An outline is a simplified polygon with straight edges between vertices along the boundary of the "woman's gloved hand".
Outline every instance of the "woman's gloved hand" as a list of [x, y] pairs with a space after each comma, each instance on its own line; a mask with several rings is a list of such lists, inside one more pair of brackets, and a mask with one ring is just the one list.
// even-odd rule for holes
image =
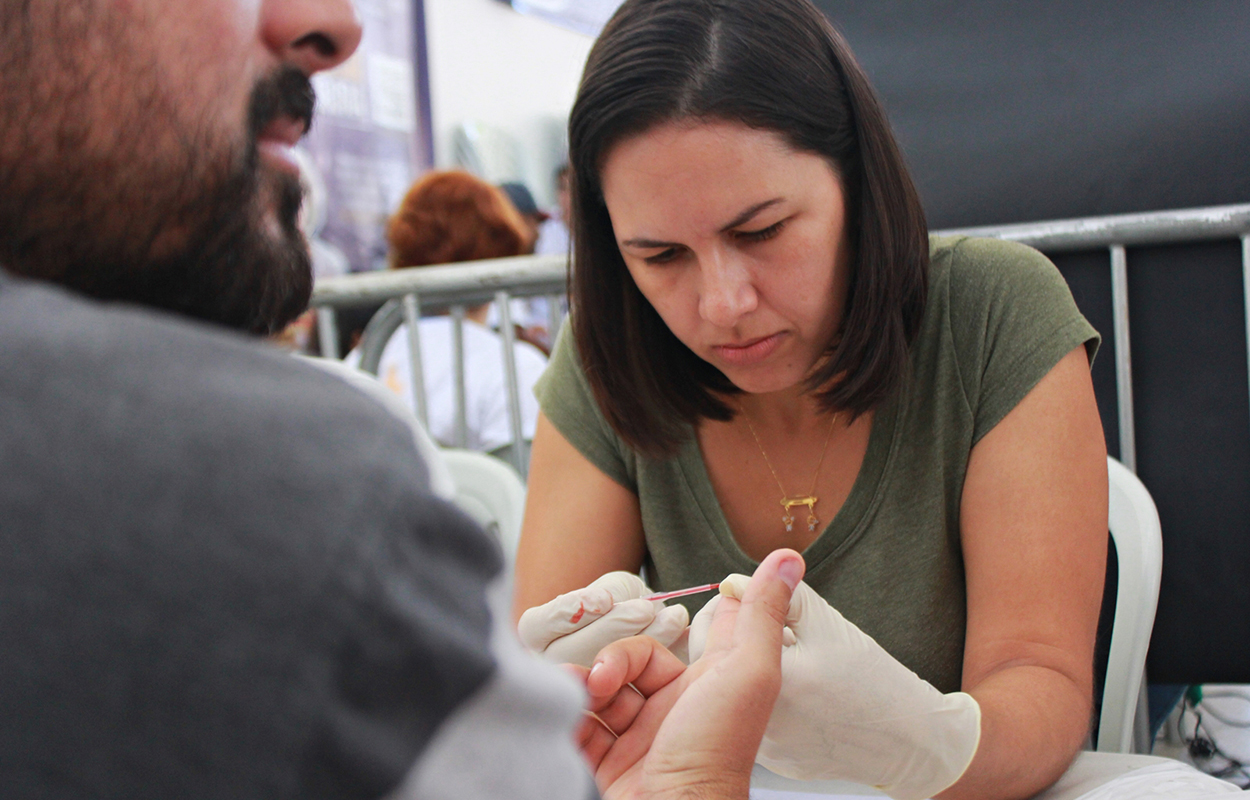
[[519, 620], [518, 633], [523, 645], [556, 663], [573, 663], [588, 667], [602, 648], [615, 641], [640, 634], [649, 636], [667, 647], [674, 645], [686, 630], [690, 616], [683, 605], [665, 606], [662, 602], [639, 599], [653, 593], [636, 574], [620, 571], [605, 574], [585, 588], [563, 594], [543, 605], [528, 609]]
[[[980, 709], [975, 699], [963, 692], [943, 694], [888, 654], [876, 641], [853, 625], [805, 583], [800, 583], [792, 598], [786, 622], [795, 639], [782, 650], [783, 683], [756, 760], [761, 765], [782, 776], [805, 780], [846, 780], [878, 788], [896, 800], [924, 800], [951, 786], [961, 777], [975, 754], [980, 738]], [[702, 653], [715, 605], [715, 598], [697, 614], [688, 635], [691, 661]], [[720, 593], [740, 598], [749, 578], [732, 574], [721, 583]]]

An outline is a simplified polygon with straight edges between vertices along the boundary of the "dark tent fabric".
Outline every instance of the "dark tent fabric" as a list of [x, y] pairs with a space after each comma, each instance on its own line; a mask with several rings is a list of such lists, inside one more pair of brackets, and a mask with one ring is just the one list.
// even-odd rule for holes
[[[815, 0], [849, 40], [884, 101], [920, 188], [932, 228], [989, 225], [1250, 202], [1250, 2], [1225, 0], [1196, 3], [1051, 0], [1014, 3]], [[1164, 578], [1147, 671], [1152, 683], [1250, 682], [1250, 406], [1241, 246], [1233, 241], [1129, 249], [1128, 276], [1138, 472], [1158, 504], [1164, 535]], [[1105, 252], [1054, 254], [1084, 312], [1105, 337], [1104, 351], [1093, 369], [1110, 454], [1118, 454], [1109, 261]]]
[[1241, 0], [1205, 0], [1201, 3], [1038, 0], [1027, 2], [884, 0], [868, 3], [845, 0], [815, 0], [846, 36], [883, 98], [921, 190], [935, 229], [1250, 202], [1250, 5]]

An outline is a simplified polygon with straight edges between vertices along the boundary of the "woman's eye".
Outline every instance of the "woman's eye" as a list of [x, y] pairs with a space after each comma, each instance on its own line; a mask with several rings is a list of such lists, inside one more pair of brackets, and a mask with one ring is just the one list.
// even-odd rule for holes
[[750, 242], [758, 242], [773, 238], [780, 233], [787, 220], [782, 220], [765, 228], [755, 231], [740, 231], [735, 234], [735, 237], [742, 241]]
[[669, 248], [654, 255], [646, 257], [644, 261], [649, 264], [661, 264], [670, 262], [676, 259], [679, 254], [678, 248]]

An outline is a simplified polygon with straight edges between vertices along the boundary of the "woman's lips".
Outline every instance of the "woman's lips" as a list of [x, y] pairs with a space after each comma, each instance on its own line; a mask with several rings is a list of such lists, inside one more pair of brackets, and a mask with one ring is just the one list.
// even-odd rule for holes
[[785, 333], [777, 333], [769, 336], [747, 341], [739, 345], [714, 345], [712, 349], [723, 362], [737, 366], [745, 366], [757, 363], [765, 359], [775, 351], [784, 337]]

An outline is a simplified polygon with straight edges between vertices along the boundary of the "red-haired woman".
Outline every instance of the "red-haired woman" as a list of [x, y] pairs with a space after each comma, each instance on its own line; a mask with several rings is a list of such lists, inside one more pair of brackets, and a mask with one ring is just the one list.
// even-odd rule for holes
[[[387, 227], [390, 267], [395, 269], [514, 256], [527, 252], [533, 242], [518, 212], [499, 189], [461, 170], [430, 172], [412, 186]], [[485, 323], [490, 304], [484, 304], [467, 310], [463, 331], [466, 389], [467, 448], [485, 451], [496, 450], [511, 443], [500, 339]], [[447, 316], [425, 317], [419, 325], [430, 435], [443, 444], [454, 444], [454, 418], [452, 322]], [[539, 409], [531, 389], [547, 363], [542, 353], [530, 344], [518, 342], [515, 347], [524, 439], [532, 439]], [[379, 366], [379, 378], [411, 404], [411, 376], [407, 331], [402, 326], [386, 344]]]

